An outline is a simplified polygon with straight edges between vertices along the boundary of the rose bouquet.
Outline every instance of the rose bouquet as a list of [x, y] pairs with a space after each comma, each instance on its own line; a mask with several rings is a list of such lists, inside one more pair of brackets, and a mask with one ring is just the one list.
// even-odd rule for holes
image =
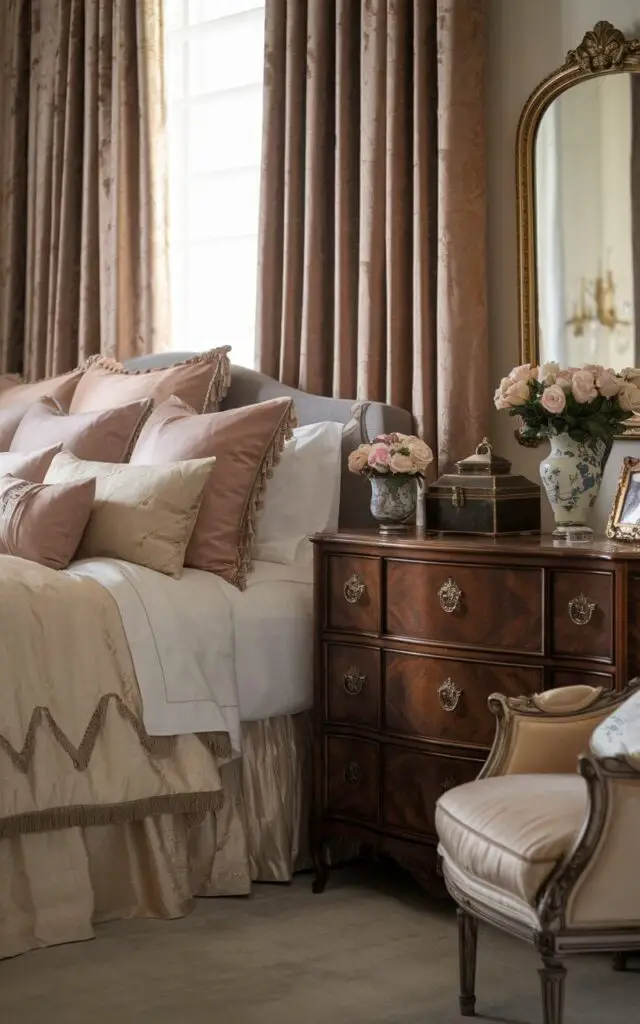
[[507, 409], [510, 415], [519, 417], [522, 421], [517, 433], [518, 440], [532, 443], [567, 433], [576, 442], [610, 441], [618, 431], [622, 423], [640, 410], [640, 370], [631, 368], [619, 372], [596, 365], [562, 369], [556, 362], [549, 362], [537, 368], [527, 364], [514, 368], [508, 377], [503, 378], [494, 396], [496, 409]]
[[427, 444], [416, 436], [397, 433], [377, 435], [371, 444], [362, 444], [349, 455], [348, 467], [351, 472], [369, 477], [376, 475], [390, 475], [423, 477], [428, 466], [433, 461], [433, 455]]

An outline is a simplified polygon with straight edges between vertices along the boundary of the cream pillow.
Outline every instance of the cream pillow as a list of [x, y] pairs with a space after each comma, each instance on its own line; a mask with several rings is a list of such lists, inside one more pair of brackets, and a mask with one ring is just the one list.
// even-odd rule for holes
[[95, 500], [90, 518], [77, 554], [77, 558], [110, 557], [132, 562], [177, 578], [182, 574], [186, 549], [193, 530], [205, 486], [216, 461], [214, 457], [188, 460], [153, 466], [82, 461], [66, 451], [54, 457], [45, 479], [46, 484], [96, 480]]

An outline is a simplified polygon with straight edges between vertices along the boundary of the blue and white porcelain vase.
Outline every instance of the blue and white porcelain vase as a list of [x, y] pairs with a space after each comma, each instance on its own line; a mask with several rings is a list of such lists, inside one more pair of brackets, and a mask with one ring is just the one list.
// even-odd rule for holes
[[371, 491], [370, 512], [377, 522], [381, 532], [401, 532], [407, 529], [408, 525], [415, 522], [417, 503], [417, 480], [415, 475], [389, 474], [374, 474], [370, 475]]
[[541, 462], [540, 475], [554, 514], [556, 526], [552, 536], [575, 539], [587, 539], [594, 534], [587, 522], [589, 512], [595, 501], [600, 488], [606, 444], [601, 440], [590, 440], [576, 441], [566, 432], [550, 438], [551, 450], [548, 456]]

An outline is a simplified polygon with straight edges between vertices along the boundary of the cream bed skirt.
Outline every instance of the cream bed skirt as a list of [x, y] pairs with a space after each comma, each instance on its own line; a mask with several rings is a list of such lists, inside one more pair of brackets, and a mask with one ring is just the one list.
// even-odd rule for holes
[[77, 827], [0, 839], [0, 959], [33, 949], [93, 937], [96, 922], [139, 917], [174, 918], [188, 914], [195, 896], [248, 895], [253, 881], [282, 882], [290, 880], [294, 871], [308, 865], [307, 832], [311, 786], [311, 731], [308, 713], [243, 724], [243, 758], [221, 766], [224, 806], [197, 823], [188, 816], [162, 815], [127, 824]]

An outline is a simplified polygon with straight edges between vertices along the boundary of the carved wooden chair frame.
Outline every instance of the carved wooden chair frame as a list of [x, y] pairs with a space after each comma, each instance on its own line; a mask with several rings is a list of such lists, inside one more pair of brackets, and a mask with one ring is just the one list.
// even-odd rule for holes
[[[614, 969], [625, 970], [628, 955], [640, 950], [640, 928], [616, 928], [572, 929], [566, 925], [566, 912], [569, 898], [604, 834], [610, 802], [609, 781], [632, 778], [640, 785], [640, 771], [623, 756], [601, 759], [590, 753], [579, 757], [578, 770], [586, 782], [588, 794], [587, 812], [582, 829], [570, 853], [557, 867], [539, 890], [534, 905], [540, 924], [540, 929], [530, 928], [495, 907], [475, 899], [461, 889], [447, 873], [446, 862], [442, 865], [445, 882], [458, 907], [460, 986], [460, 1008], [462, 1016], [473, 1016], [475, 1012], [475, 982], [478, 922], [483, 921], [533, 944], [542, 957], [541, 977], [545, 1024], [561, 1024], [566, 970], [562, 960], [565, 956], [578, 953], [614, 952]], [[536, 703], [536, 697], [510, 698], [497, 694], [489, 697], [489, 705], [497, 720], [497, 730], [491, 754], [478, 778], [488, 778], [501, 775], [514, 748], [515, 725], [519, 718], [564, 719], [592, 718], [601, 712], [601, 721], [622, 704], [640, 687], [640, 679], [636, 679], [622, 692], [603, 691], [579, 710], [563, 709], [549, 710]]]

